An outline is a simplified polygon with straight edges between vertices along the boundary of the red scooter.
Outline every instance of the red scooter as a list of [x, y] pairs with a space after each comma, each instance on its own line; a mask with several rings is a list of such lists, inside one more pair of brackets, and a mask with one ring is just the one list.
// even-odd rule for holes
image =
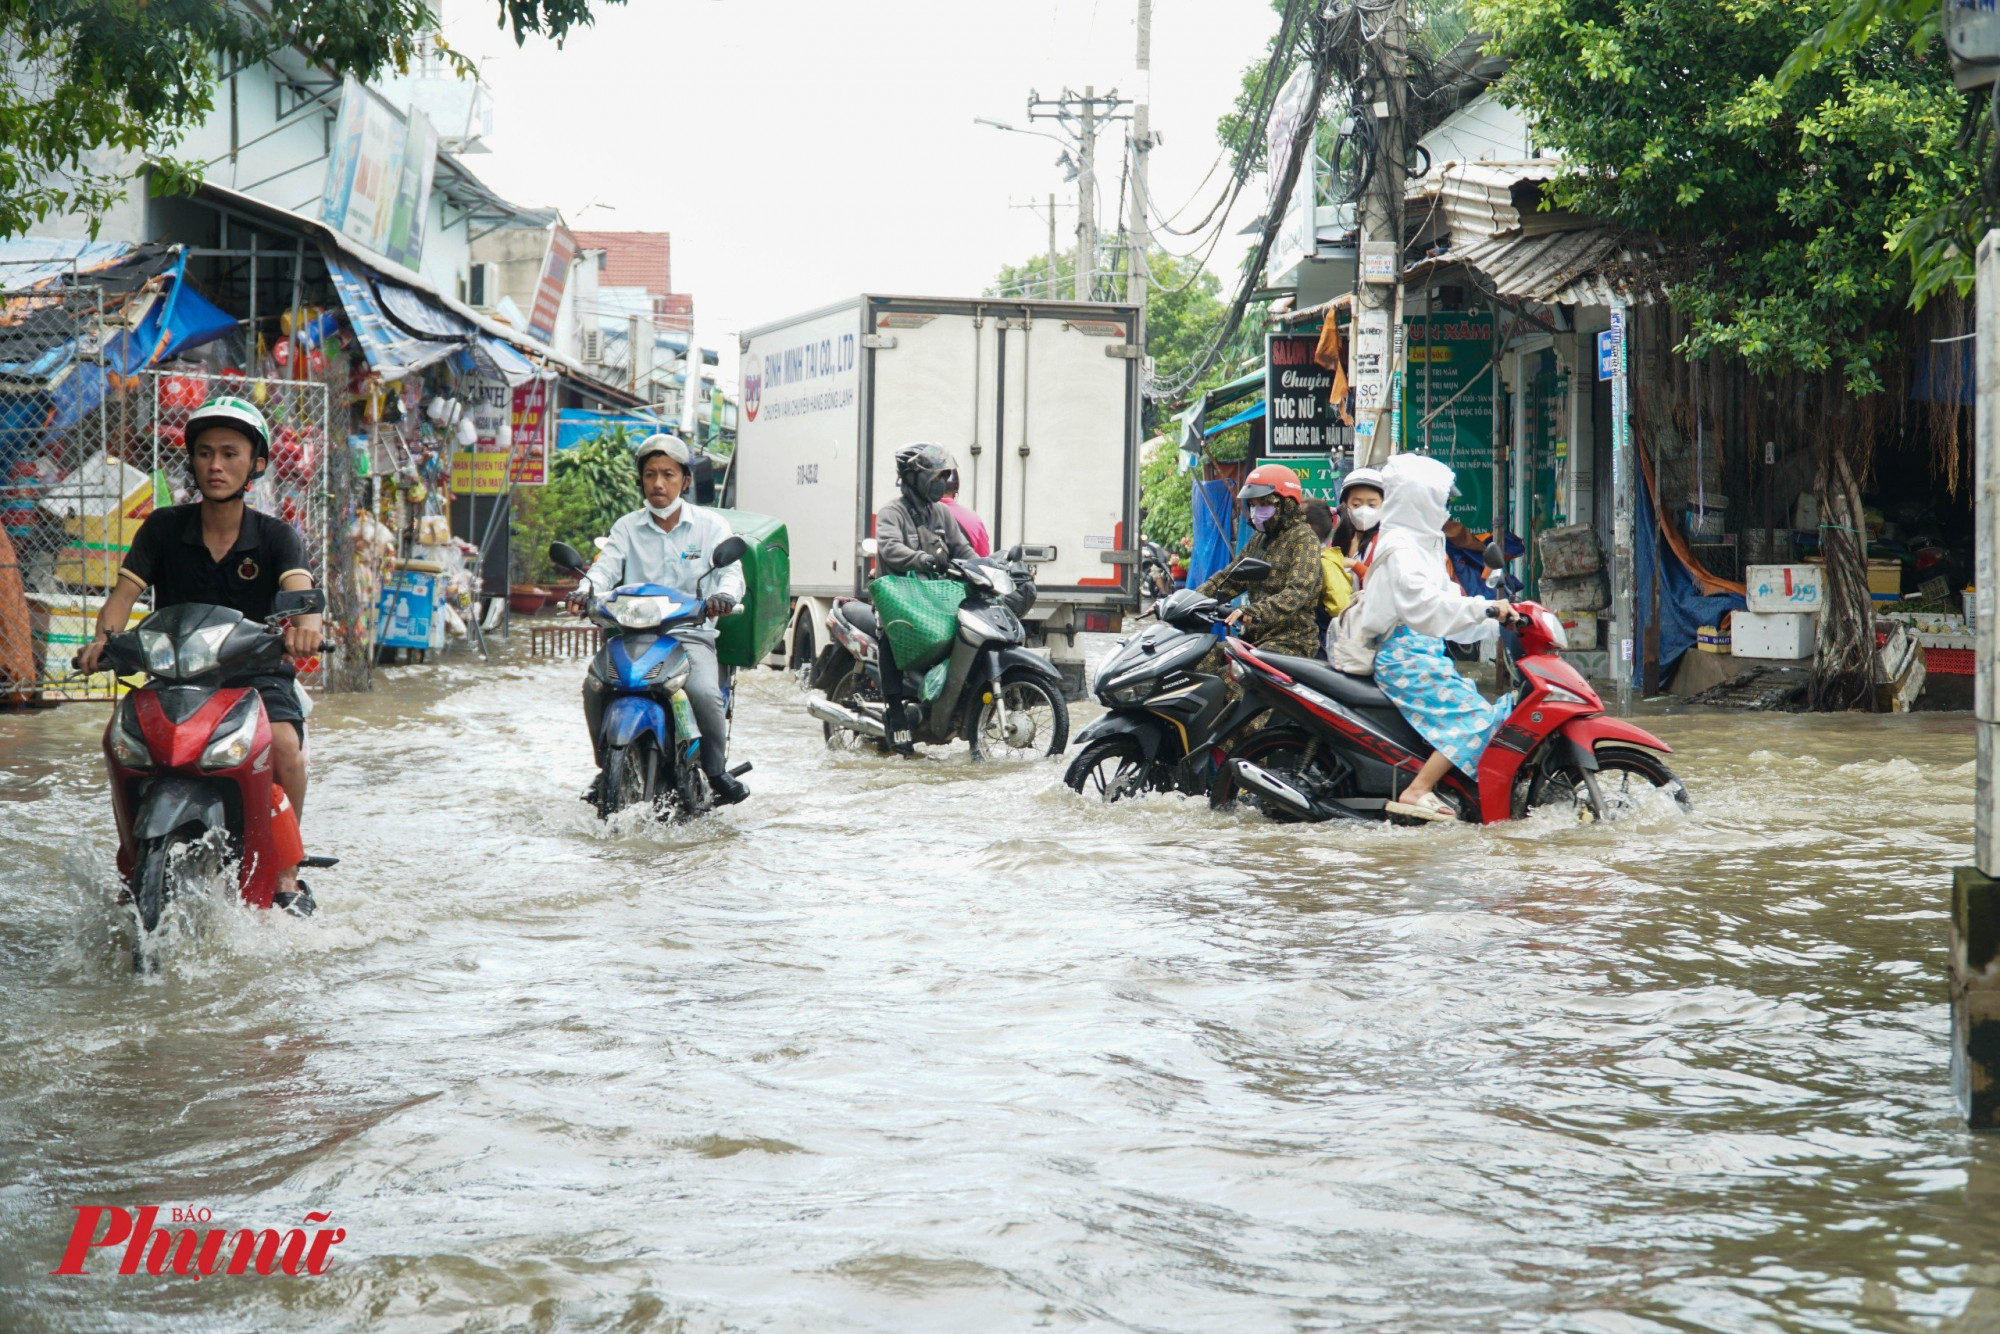
[[[1586, 820], [1614, 819], [1632, 809], [1648, 787], [1664, 790], [1684, 809], [1692, 806], [1684, 785], [1663, 762], [1671, 747], [1641, 728], [1605, 714], [1602, 700], [1580, 674], [1553, 651], [1567, 643], [1555, 614], [1530, 601], [1510, 604], [1522, 616], [1515, 644], [1504, 633], [1500, 660], [1515, 694], [1516, 706], [1482, 753], [1476, 785], [1454, 766], [1435, 790], [1465, 821], [1488, 824], [1521, 817], [1537, 807], [1566, 806]], [[1243, 690], [1285, 718], [1249, 734], [1233, 748], [1210, 793], [1216, 805], [1242, 800], [1279, 821], [1376, 820], [1389, 818], [1384, 806], [1406, 787], [1432, 750], [1371, 679], [1342, 674], [1323, 661], [1261, 652], [1233, 638], [1223, 642], [1232, 675]]]
[[336, 858], [304, 858], [297, 818], [273, 774], [270, 724], [256, 689], [220, 685], [224, 679], [275, 669], [284, 659], [283, 620], [323, 610], [325, 596], [318, 589], [278, 593], [268, 622], [249, 621], [232, 608], [186, 603], [155, 612], [128, 631], [110, 637], [99, 664], [120, 674], [147, 673], [149, 681], [116, 704], [103, 741], [120, 841], [116, 862], [137, 917], [134, 968], [146, 969], [153, 956], [146, 947], [168, 901], [178, 893], [201, 890], [235, 858], [240, 897], [252, 907], [270, 908], [281, 871], [301, 866], [332, 866]]

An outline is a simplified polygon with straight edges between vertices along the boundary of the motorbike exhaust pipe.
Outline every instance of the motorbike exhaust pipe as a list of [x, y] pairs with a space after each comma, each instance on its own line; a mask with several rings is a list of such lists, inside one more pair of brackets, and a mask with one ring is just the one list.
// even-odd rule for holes
[[809, 715], [821, 721], [871, 737], [882, 738], [887, 734], [884, 725], [875, 719], [833, 703], [822, 696], [809, 696], [806, 705]]
[[1231, 767], [1239, 783], [1280, 802], [1304, 818], [1323, 821], [1328, 816], [1311, 799], [1268, 771], [1241, 758], [1230, 761]]

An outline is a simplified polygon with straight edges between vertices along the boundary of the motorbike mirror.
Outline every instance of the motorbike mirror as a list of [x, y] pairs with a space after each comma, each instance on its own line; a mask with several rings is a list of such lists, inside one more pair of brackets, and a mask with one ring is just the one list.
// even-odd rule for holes
[[323, 591], [315, 587], [298, 590], [279, 591], [273, 599], [271, 616], [273, 620], [297, 616], [323, 613], [327, 601]]
[[1017, 543], [1006, 551], [1003, 559], [1011, 563], [1023, 561], [1024, 546]]
[[725, 539], [714, 549], [711, 559], [713, 567], [722, 567], [734, 564], [740, 561], [749, 549], [747, 542], [739, 536], [732, 536]]
[[1506, 561], [1505, 553], [1497, 541], [1487, 543], [1483, 553], [1483, 562], [1488, 569], [1497, 570], [1504, 568]]
[[561, 542], [552, 542], [548, 551], [548, 559], [552, 565], [580, 576], [587, 571], [588, 564], [577, 550], [568, 544]]
[[1232, 572], [1232, 577], [1238, 582], [1249, 584], [1260, 584], [1267, 581], [1274, 570], [1269, 562], [1255, 558], [1245, 558], [1237, 562]]

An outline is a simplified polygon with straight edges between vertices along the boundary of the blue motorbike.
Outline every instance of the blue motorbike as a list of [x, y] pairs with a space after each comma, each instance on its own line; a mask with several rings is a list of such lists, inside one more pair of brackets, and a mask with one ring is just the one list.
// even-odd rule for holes
[[[623, 585], [588, 602], [588, 616], [603, 632], [604, 642], [590, 664], [589, 675], [605, 697], [596, 740], [600, 772], [588, 795], [602, 818], [642, 804], [669, 818], [699, 815], [713, 807], [713, 793], [700, 759], [701, 736], [685, 687], [693, 664], [673, 631], [703, 624], [704, 597], [651, 583]], [[572, 546], [554, 542], [548, 553], [552, 564], [582, 576], [587, 564]], [[743, 539], [731, 536], [718, 545], [710, 558], [717, 569], [739, 562], [748, 548]], [[733, 723], [733, 668], [721, 667], [724, 696]], [[752, 767], [742, 762], [729, 772], [739, 775]]]

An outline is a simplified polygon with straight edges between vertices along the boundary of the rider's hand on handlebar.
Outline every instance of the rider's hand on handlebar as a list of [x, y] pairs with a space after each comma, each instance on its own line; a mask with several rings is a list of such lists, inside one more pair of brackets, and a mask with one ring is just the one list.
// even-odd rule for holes
[[75, 656], [72, 661], [73, 668], [84, 675], [93, 674], [98, 668], [98, 663], [108, 644], [108, 636], [100, 629], [91, 642], [85, 645]]
[[735, 599], [727, 594], [716, 594], [708, 597], [704, 604], [704, 614], [710, 619], [718, 619], [733, 610], [736, 605]]
[[284, 627], [283, 633], [287, 656], [294, 659], [308, 658], [317, 652], [322, 642], [322, 630], [318, 624], [307, 625], [292, 621]]
[[1223, 624], [1230, 627], [1239, 627], [1245, 613], [1245, 608], [1238, 607], [1231, 610], [1224, 619]]
[[1521, 623], [1525, 618], [1509, 603], [1502, 601], [1495, 601], [1489, 606], [1488, 615], [1497, 620], [1503, 625], [1515, 625]]

